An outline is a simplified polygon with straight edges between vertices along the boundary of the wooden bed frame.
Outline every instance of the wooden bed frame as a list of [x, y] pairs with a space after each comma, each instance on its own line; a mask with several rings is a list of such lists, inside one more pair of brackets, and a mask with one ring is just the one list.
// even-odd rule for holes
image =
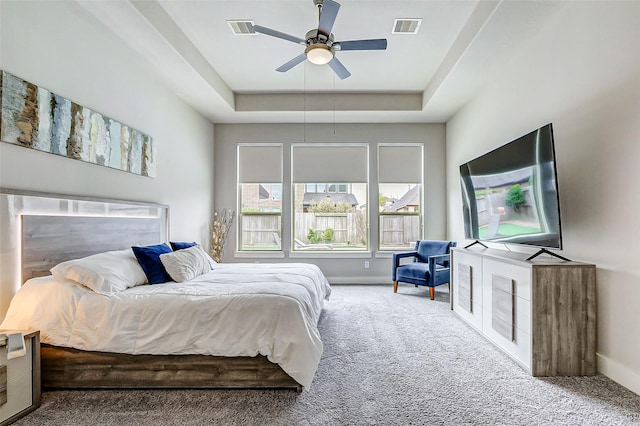
[[264, 388], [302, 390], [302, 387], [289, 376], [276, 364], [270, 362], [265, 356], [249, 357], [225, 357], [198, 355], [137, 355], [83, 351], [75, 349], [41, 345], [42, 387], [46, 389], [76, 388]]
[[[247, 357], [226, 357], [199, 355], [135, 355], [115, 353], [92, 352], [46, 345], [41, 346], [42, 386], [46, 389], [59, 388], [73, 389], [88, 388], [261, 388], [302, 390], [302, 386], [282, 370], [280, 366], [269, 361], [265, 356]], [[148, 205], [167, 209], [161, 217], [119, 217], [22, 215], [22, 283], [30, 278], [49, 274], [49, 269], [60, 262], [110, 250], [124, 249], [134, 245], [155, 244], [167, 237], [168, 205]], [[142, 203], [133, 203], [134, 207]]]

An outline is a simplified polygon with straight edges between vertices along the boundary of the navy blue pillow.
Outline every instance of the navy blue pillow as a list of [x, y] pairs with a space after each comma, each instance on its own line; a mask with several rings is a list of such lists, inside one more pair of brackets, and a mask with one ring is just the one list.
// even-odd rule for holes
[[198, 244], [194, 242], [170, 242], [171, 247], [173, 251], [175, 251], [192, 247]]
[[171, 248], [165, 243], [160, 244], [140, 247], [134, 246], [132, 249], [150, 284], [156, 284], [173, 281], [166, 271], [160, 260], [160, 255], [163, 254], [172, 252]]

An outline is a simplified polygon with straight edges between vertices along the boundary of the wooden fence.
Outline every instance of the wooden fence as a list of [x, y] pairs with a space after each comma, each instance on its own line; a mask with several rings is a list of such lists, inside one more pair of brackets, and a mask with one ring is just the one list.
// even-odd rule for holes
[[[306, 244], [312, 243], [308, 240], [309, 230], [322, 231], [333, 228], [334, 233], [331, 243], [339, 245], [361, 246], [366, 245], [367, 237], [367, 229], [363, 212], [358, 212], [352, 213], [296, 213], [294, 237]], [[242, 231], [242, 242], [241, 249], [260, 248], [269, 248], [280, 249], [281, 215], [270, 213], [246, 213], [241, 215]], [[420, 233], [420, 214], [388, 214], [380, 216], [380, 247], [400, 247], [409, 245], [419, 239]]]
[[389, 214], [385, 215], [380, 215], [380, 247], [398, 247], [407, 246], [414, 242], [420, 238], [420, 216], [417, 214], [408, 215], [404, 214]]
[[277, 214], [257, 214], [253, 213], [249, 214], [241, 214], [242, 228], [242, 242], [241, 249], [252, 247], [267, 247], [280, 248], [281, 215]]
[[334, 233], [331, 243], [340, 244], [352, 244], [356, 245], [360, 244], [360, 238], [357, 234], [357, 227], [356, 225], [357, 215], [363, 213], [296, 213], [295, 228], [295, 237], [305, 243], [310, 243], [307, 237], [310, 229], [317, 231], [323, 231], [327, 229], [333, 229]]

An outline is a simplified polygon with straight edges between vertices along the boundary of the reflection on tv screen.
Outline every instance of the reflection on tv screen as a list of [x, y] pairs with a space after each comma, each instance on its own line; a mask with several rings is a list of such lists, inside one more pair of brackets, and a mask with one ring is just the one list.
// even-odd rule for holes
[[552, 129], [550, 124], [460, 166], [463, 197], [463, 208], [465, 216], [465, 238], [508, 243], [527, 244], [561, 249], [560, 220]]

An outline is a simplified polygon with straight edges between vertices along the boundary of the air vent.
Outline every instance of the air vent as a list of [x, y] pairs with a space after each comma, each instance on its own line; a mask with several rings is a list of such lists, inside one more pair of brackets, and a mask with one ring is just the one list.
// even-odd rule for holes
[[392, 33], [395, 34], [417, 34], [422, 20], [421, 18], [416, 18], [414, 19], [396, 19], [394, 23], [394, 27]]
[[226, 20], [229, 26], [235, 35], [257, 35], [253, 28], [253, 21], [249, 20]]

